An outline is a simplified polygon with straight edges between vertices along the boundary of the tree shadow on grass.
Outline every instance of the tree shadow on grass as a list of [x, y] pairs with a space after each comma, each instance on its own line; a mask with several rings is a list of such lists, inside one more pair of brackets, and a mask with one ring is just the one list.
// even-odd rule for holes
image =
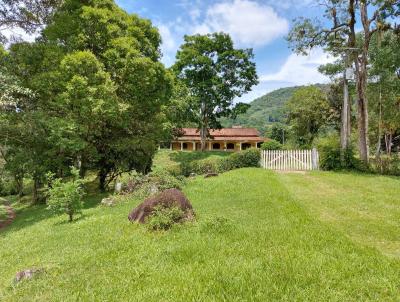
[[[6, 234], [10, 232], [15, 232], [26, 227], [31, 226], [41, 221], [52, 217], [56, 215], [51, 211], [47, 210], [47, 204], [34, 205], [17, 203], [14, 203], [14, 209], [16, 213], [16, 217], [12, 223], [8, 226], [0, 230], [0, 235]], [[110, 195], [112, 193], [93, 193], [87, 194], [84, 198], [83, 210], [93, 208], [100, 204], [101, 200], [105, 197]]]
[[56, 222], [54, 225], [55, 226], [72, 225], [73, 225], [78, 222], [86, 219], [87, 218], [92, 216], [92, 214], [77, 214], [76, 217], [74, 217], [73, 221], [70, 222], [67, 215], [64, 214], [60, 216], [64, 216], [62, 217], [66, 218], [61, 221]]
[[186, 163], [198, 160], [206, 159], [212, 157], [225, 157], [230, 155], [231, 153], [230, 152], [218, 151], [203, 151], [205, 152], [197, 151], [194, 151], [190, 152], [174, 152], [169, 155], [170, 159], [181, 164], [182, 163]]

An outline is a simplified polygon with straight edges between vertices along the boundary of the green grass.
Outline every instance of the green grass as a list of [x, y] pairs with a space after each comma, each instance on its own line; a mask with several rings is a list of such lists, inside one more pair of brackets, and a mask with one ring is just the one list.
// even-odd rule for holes
[[[145, 227], [128, 223], [127, 214], [139, 201], [130, 201], [111, 208], [96, 206], [101, 197], [91, 196], [90, 205], [85, 209], [83, 217], [71, 224], [65, 223], [67, 216], [53, 216], [39, 207], [19, 209], [16, 221], [0, 234], [0, 301], [304, 301], [396, 301], [400, 299], [400, 261], [398, 257], [388, 257], [381, 252], [379, 246], [358, 240], [353, 234], [351, 226], [342, 225], [342, 221], [325, 219], [321, 214], [328, 209], [332, 215], [347, 216], [345, 200], [337, 207], [331, 204], [341, 200], [334, 191], [349, 192], [348, 211], [361, 205], [365, 214], [375, 215], [377, 208], [388, 207], [376, 214], [377, 222], [370, 225], [370, 237], [389, 231], [392, 235], [398, 229], [398, 216], [388, 210], [399, 206], [399, 179], [348, 174], [318, 173], [303, 175], [282, 175], [260, 169], [250, 168], [227, 172], [216, 178], [205, 179], [200, 177], [189, 181], [184, 191], [192, 202], [197, 214], [197, 222], [175, 227], [170, 232], [150, 233]], [[31, 267], [44, 267], [47, 272], [13, 287], [12, 280], [17, 271]], [[360, 222], [361, 229], [369, 223]], [[365, 188], [375, 183], [377, 188]], [[326, 195], [319, 191], [326, 189]], [[377, 224], [379, 218], [383, 225]]]
[[400, 257], [400, 178], [348, 173], [314, 173], [305, 175], [287, 174], [280, 174], [279, 178], [289, 189], [299, 202], [307, 208], [322, 221], [331, 225], [343, 232], [359, 243], [375, 247], [385, 254], [391, 256]]

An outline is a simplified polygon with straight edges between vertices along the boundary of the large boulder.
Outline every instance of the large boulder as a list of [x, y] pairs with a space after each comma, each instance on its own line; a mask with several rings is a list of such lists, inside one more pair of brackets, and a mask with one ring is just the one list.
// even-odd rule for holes
[[194, 216], [192, 205], [186, 197], [180, 190], [176, 189], [168, 189], [156, 195], [150, 197], [146, 199], [139, 205], [129, 214], [128, 218], [131, 222], [136, 221], [140, 223], [145, 223], [147, 217], [151, 215], [154, 211], [155, 207], [160, 206], [167, 208], [176, 207], [180, 208], [184, 214], [184, 219], [191, 220]]

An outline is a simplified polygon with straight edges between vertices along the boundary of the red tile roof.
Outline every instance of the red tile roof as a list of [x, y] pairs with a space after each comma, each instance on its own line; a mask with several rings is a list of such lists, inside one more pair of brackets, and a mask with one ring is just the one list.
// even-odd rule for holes
[[[210, 134], [214, 141], [227, 141], [231, 140], [246, 141], [265, 141], [265, 138], [261, 137], [257, 129], [253, 128], [225, 128], [218, 130], [210, 130]], [[183, 141], [191, 141], [189, 140], [196, 141], [200, 141], [200, 134], [198, 129], [194, 128], [182, 128], [183, 135], [176, 140]]]

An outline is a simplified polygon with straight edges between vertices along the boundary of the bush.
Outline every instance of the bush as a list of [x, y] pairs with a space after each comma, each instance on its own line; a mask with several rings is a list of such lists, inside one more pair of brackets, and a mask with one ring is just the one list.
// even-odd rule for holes
[[184, 217], [184, 213], [180, 208], [176, 207], [167, 207], [160, 205], [155, 207], [151, 215], [149, 216], [146, 224], [148, 229], [153, 231], [162, 230], [167, 230], [171, 228], [175, 223], [179, 223], [183, 221]]
[[371, 159], [371, 165], [374, 172], [385, 175], [389, 175], [400, 176], [400, 157], [399, 155], [395, 155], [391, 157], [383, 155], [379, 157]]
[[341, 151], [339, 138], [336, 136], [330, 136], [319, 140], [318, 147], [320, 158], [320, 165], [321, 169], [326, 170], [360, 170], [365, 170], [362, 166], [361, 162], [355, 158], [353, 148], [349, 148], [344, 152], [343, 161], [341, 158]]
[[82, 198], [84, 194], [82, 181], [79, 177], [79, 171], [73, 167], [72, 170], [73, 179], [67, 182], [63, 182], [61, 178], [55, 179], [52, 174], [48, 175], [50, 185], [48, 191], [48, 198], [47, 202], [49, 210], [59, 214], [64, 213], [69, 216], [69, 222], [73, 222], [73, 215], [80, 213], [83, 205]]
[[188, 176], [192, 173], [199, 174], [216, 173], [220, 173], [239, 168], [248, 167], [259, 167], [260, 163], [260, 150], [253, 148], [247, 150], [231, 154], [229, 157], [220, 158], [204, 159], [191, 162], [181, 163], [181, 170], [183, 175]]
[[142, 198], [146, 197], [152, 194], [169, 189], [175, 188], [178, 189], [182, 189], [184, 182], [183, 177], [176, 177], [166, 170], [158, 170], [145, 175], [133, 175], [126, 178], [122, 180], [124, 193], [132, 193], [136, 196]]
[[281, 150], [283, 149], [283, 145], [279, 142], [275, 140], [270, 140], [266, 142], [265, 142], [261, 145], [261, 149], [264, 150]]
[[12, 178], [4, 174], [1, 174], [0, 177], [0, 196], [4, 196], [15, 195], [18, 193], [17, 190], [15, 182]]
[[231, 169], [230, 170], [239, 168], [250, 167], [259, 167], [260, 165], [260, 150], [253, 148], [249, 149], [241, 152], [235, 153], [228, 157], [228, 159], [230, 162]]

